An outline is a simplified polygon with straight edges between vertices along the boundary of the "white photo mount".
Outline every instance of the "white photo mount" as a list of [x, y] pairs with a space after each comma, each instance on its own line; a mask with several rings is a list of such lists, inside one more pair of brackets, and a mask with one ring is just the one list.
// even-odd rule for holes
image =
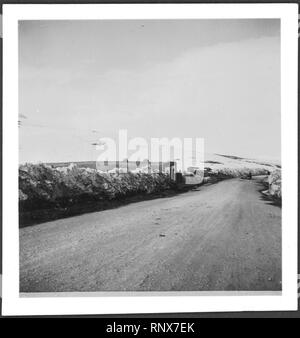
[[[130, 4], [114, 5], [3, 5], [3, 292], [2, 315], [51, 315], [92, 314], [198, 312], [274, 311], [297, 310], [298, 297], [297, 292], [297, 187], [298, 178], [297, 165], [298, 122], [297, 111], [298, 4], [142, 4], [134, 5]], [[73, 296], [33, 297], [20, 297], [19, 290], [18, 180], [18, 30], [18, 20], [76, 20], [159, 19], [225, 19], [276, 18], [281, 19], [281, 116], [283, 200], [282, 208], [282, 292], [278, 295], [271, 295], [252, 292], [246, 295], [242, 293], [205, 293], [197, 295], [174, 295], [148, 296], [129, 293], [121, 296], [107, 292], [105, 296], [90, 295], [77, 293]]]

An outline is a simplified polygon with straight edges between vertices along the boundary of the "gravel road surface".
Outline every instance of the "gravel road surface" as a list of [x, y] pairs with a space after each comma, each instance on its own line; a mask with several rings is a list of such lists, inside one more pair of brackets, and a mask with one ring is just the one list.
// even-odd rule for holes
[[281, 208], [263, 199], [260, 192], [261, 186], [257, 180], [230, 179], [211, 185], [205, 185], [195, 190], [175, 196], [138, 202], [117, 208], [49, 222], [20, 229], [20, 292], [115, 291], [210, 291], [228, 290], [251, 291], [281, 290]]

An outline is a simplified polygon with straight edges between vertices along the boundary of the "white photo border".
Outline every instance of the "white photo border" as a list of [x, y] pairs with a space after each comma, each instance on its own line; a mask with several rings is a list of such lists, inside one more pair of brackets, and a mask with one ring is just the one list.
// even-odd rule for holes
[[[297, 78], [298, 70], [298, 4], [147, 4], [47, 5], [4, 5], [3, 4], [3, 272], [2, 315], [54, 315], [87, 314], [156, 313], [262, 311], [274, 311], [297, 310], [297, 200], [298, 170], [297, 166], [298, 148]], [[243, 294], [236, 296], [213, 293], [215, 295], [191, 296], [130, 296], [120, 296], [90, 297], [19, 297], [19, 242], [18, 209], [18, 59], [18, 20], [52, 20], [127, 19], [224, 19], [277, 18], [281, 20], [281, 134], [282, 168], [282, 293], [278, 295], [263, 295], [253, 292], [248, 295]]]

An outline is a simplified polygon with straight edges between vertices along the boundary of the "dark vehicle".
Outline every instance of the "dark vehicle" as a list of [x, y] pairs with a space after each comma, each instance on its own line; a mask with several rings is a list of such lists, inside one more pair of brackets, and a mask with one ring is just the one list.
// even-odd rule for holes
[[250, 172], [247, 174], [245, 174], [241, 176], [241, 179], [247, 179], [251, 180], [252, 178], [252, 173]]

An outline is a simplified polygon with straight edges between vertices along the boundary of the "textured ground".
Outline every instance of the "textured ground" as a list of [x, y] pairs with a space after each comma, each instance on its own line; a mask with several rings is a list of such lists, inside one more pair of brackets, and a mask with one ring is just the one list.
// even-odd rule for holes
[[231, 179], [212, 185], [202, 187], [197, 191], [192, 191], [172, 197], [139, 202], [117, 208], [64, 219], [20, 229], [20, 292], [79, 291], [121, 291], [224, 290], [281, 290], [281, 209], [262, 199], [260, 192], [261, 186], [256, 180]]

